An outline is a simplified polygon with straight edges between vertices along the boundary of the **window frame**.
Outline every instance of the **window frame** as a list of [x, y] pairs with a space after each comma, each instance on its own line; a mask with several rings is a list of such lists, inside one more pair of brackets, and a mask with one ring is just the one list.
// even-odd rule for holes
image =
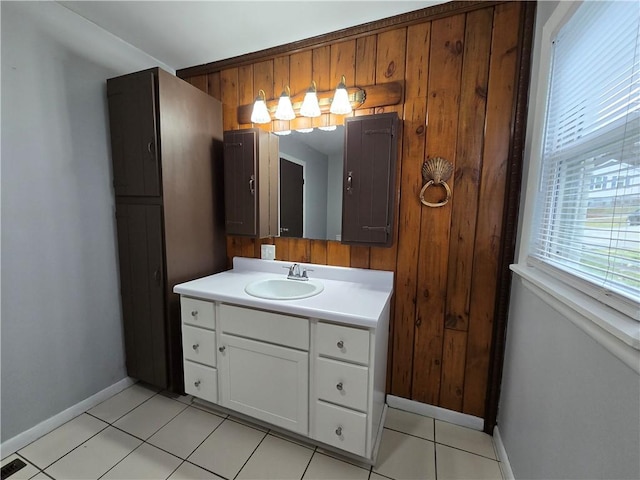
[[534, 60], [530, 98], [529, 127], [525, 144], [525, 160], [523, 192], [523, 206], [516, 263], [510, 269], [519, 276], [527, 288], [561, 313], [637, 372], [640, 373], [640, 315], [636, 304], [594, 297], [594, 292], [582, 287], [587, 281], [549, 265], [530, 261], [532, 230], [535, 225], [535, 211], [542, 171], [542, 157], [553, 51], [552, 42], [561, 28], [571, 17], [583, 2], [559, 2], [541, 29], [539, 48], [539, 64], [536, 72]]

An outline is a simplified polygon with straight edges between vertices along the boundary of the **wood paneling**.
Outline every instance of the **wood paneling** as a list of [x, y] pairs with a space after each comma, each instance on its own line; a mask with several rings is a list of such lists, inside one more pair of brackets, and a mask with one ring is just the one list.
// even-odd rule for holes
[[[238, 129], [236, 106], [252, 102], [259, 89], [264, 89], [270, 99], [278, 96], [285, 85], [290, 85], [292, 95], [305, 91], [313, 79], [321, 90], [333, 89], [343, 74], [349, 86], [399, 82], [404, 87], [402, 101], [398, 105], [375, 108], [375, 113], [396, 111], [403, 120], [399, 140], [400, 160], [397, 164], [395, 240], [391, 248], [347, 246], [335, 241], [275, 238], [256, 240], [229, 237], [226, 244], [230, 259], [234, 255], [259, 256], [261, 243], [270, 242], [276, 245], [276, 257], [280, 260], [389, 270], [395, 272], [395, 293], [392, 303], [388, 390], [392, 394], [483, 417], [488, 388], [496, 386], [488, 384], [499, 275], [504, 275], [505, 264], [500, 245], [514, 241], [503, 237], [503, 216], [506, 195], [520, 184], [506, 181], [507, 168], [515, 168], [513, 144], [522, 145], [522, 138], [514, 139], [514, 124], [524, 123], [527, 82], [526, 68], [529, 60], [534, 8], [518, 2], [454, 2], [411, 16], [348, 31], [338, 38], [331, 35], [268, 51], [210, 65], [208, 70], [190, 69], [190, 82], [224, 102], [225, 129]], [[440, 156], [454, 164], [454, 175], [447, 181], [454, 193], [450, 202], [441, 208], [424, 207], [417, 198], [422, 186], [421, 167], [424, 160]], [[316, 119], [297, 119], [291, 122], [275, 121], [265, 127], [277, 130], [343, 122], [343, 117], [324, 115]], [[440, 200], [444, 189], [434, 186], [427, 191], [430, 201]], [[374, 113], [369, 109], [360, 109], [352, 115]], [[525, 129], [515, 129], [521, 137]]]
[[518, 31], [512, 26], [519, 23], [521, 3], [508, 3], [495, 8], [489, 75], [483, 163], [478, 204], [478, 215], [470, 302], [468, 360], [466, 366], [464, 412], [479, 416], [483, 416], [491, 344], [501, 239], [506, 180], [507, 166], [509, 159], [509, 143], [503, 140], [509, 137], [512, 126], [512, 108], [507, 109], [505, 105], [513, 105], [518, 57]]

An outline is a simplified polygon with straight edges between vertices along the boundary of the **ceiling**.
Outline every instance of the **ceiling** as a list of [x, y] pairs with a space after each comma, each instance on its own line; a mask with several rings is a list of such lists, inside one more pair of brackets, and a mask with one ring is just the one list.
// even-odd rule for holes
[[269, 48], [427, 7], [445, 2], [441, 0], [375, 1], [358, 0], [286, 1], [227, 1], [211, 0], [207, 1], [63, 1], [59, 3], [176, 70], [203, 64]]

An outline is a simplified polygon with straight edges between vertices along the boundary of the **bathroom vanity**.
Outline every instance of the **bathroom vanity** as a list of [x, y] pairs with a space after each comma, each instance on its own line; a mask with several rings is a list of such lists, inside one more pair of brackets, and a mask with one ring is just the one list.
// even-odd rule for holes
[[393, 272], [307, 264], [301, 264], [293, 276], [292, 262], [271, 261], [236, 257], [231, 270], [174, 286], [174, 292], [181, 294], [182, 336], [186, 393], [310, 439], [321, 445], [374, 461], [384, 422], [387, 348], [391, 294], [393, 290]]

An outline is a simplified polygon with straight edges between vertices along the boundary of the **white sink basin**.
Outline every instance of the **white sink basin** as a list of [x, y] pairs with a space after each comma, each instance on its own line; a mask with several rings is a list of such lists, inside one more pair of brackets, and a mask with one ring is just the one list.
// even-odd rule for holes
[[323, 284], [316, 280], [301, 281], [285, 279], [274, 278], [272, 279], [266, 279], [255, 281], [246, 285], [245, 290], [246, 293], [255, 297], [266, 299], [281, 300], [290, 300], [306, 298], [314, 296], [322, 292], [324, 288]]

